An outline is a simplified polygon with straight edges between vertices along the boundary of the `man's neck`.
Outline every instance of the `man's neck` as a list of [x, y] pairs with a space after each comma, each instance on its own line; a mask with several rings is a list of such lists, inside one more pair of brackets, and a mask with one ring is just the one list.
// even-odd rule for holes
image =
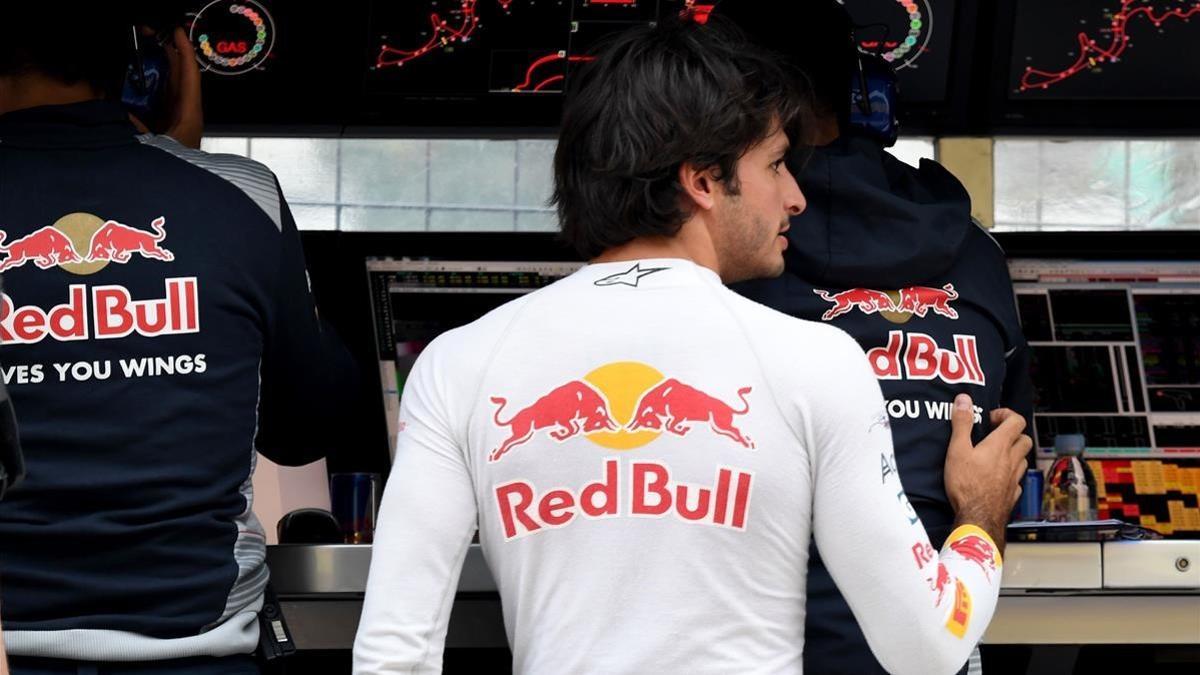
[[676, 235], [671, 237], [640, 237], [618, 246], [609, 249], [590, 261], [594, 263], [620, 262], [632, 260], [672, 258], [688, 260], [698, 265], [711, 269], [719, 275], [720, 269], [714, 245], [704, 225], [694, 218], [684, 224]]
[[813, 146], [818, 147], [828, 145], [834, 142], [840, 137], [841, 133], [840, 125], [837, 118], [834, 114], [823, 112], [819, 112], [812, 121], [809, 131], [809, 143]]
[[102, 94], [86, 83], [65, 84], [46, 76], [34, 73], [9, 77], [0, 77], [0, 114], [3, 114], [33, 107], [74, 104], [103, 98]]

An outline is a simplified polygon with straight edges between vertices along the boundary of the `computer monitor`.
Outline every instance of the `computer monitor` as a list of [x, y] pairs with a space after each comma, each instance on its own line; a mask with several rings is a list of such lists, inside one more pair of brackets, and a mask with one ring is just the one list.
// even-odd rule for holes
[[387, 421], [389, 451], [394, 457], [400, 396], [407, 376], [421, 351], [439, 334], [471, 322], [504, 303], [543, 287], [578, 270], [583, 263], [572, 262], [465, 261], [371, 258], [366, 263], [371, 297], [381, 389]]
[[993, 79], [993, 122], [999, 130], [1011, 129], [1028, 133], [1070, 130], [1070, 134], [1129, 132], [1163, 134], [1191, 133], [1200, 127], [1194, 111], [1200, 100], [1200, 52], [1193, 48], [1200, 36], [1200, 6], [1193, 0], [998, 0]]
[[423, 2], [370, 1], [367, 33], [368, 55], [363, 74], [365, 106], [356, 124], [488, 128], [553, 128], [561, 116], [562, 95], [575, 68], [588, 60], [598, 43], [606, 37], [635, 26], [650, 25], [693, 4], [694, 0], [432, 0]]
[[357, 96], [356, 67], [366, 49], [362, 42], [365, 0], [351, 0], [337, 8], [327, 3], [305, 3], [282, 0], [158, 0], [163, 12], [170, 12], [170, 20], [180, 22], [192, 42], [202, 74], [203, 100], [206, 125], [227, 133], [250, 133], [267, 126], [275, 133], [286, 132], [327, 134], [339, 131]]
[[[954, 0], [845, 0], [844, 4], [854, 24], [854, 39], [860, 51], [881, 57], [891, 65], [897, 76], [901, 133], [947, 133], [964, 131], [967, 123], [967, 106], [972, 70], [976, 56], [973, 37], [978, 25], [978, 3]], [[797, 26], [797, 39], [802, 39], [804, 27]]]
[[1031, 431], [1042, 467], [1053, 457], [1056, 435], [1081, 432], [1086, 438], [1086, 455], [1097, 481], [1099, 516], [1118, 518], [1174, 536], [1200, 536], [1200, 348], [1200, 262], [1016, 259], [1009, 261], [1022, 325], [1031, 350], [1035, 405]]

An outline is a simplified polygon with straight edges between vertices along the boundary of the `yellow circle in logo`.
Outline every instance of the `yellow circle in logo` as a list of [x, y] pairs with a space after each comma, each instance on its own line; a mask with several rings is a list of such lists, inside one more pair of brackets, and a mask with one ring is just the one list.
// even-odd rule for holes
[[[77, 212], [66, 215], [57, 220], [53, 226], [70, 239], [75, 250], [81, 259], [86, 260], [90, 253], [89, 249], [93, 235], [103, 227], [105, 221], [93, 214]], [[89, 275], [99, 271], [109, 264], [108, 259], [89, 262], [60, 263], [59, 267], [67, 272], [78, 275]]]
[[[895, 312], [883, 310], [879, 312], [882, 317], [894, 324], [904, 324], [911, 320], [913, 315], [909, 312], [905, 312], [901, 311]], [[886, 293], [891, 300], [894, 306], [899, 307], [901, 300], [901, 295], [899, 291], [886, 291]]]
[[[650, 366], [637, 362], [616, 362], [599, 367], [582, 378], [606, 396], [613, 420], [622, 427], [627, 426], [632, 419], [641, 396], [664, 379], [663, 374]], [[614, 450], [631, 450], [645, 445], [656, 439], [662, 432], [654, 430], [642, 430], [631, 432], [623, 428], [615, 432], [603, 431], [587, 434], [587, 439], [603, 447]]]

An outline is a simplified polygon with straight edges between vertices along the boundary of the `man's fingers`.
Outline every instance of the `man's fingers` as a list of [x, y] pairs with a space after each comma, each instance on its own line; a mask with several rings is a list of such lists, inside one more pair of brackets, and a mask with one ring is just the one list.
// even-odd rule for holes
[[1027, 434], [1021, 434], [1014, 442], [1011, 449], [1013, 454], [1018, 457], [1026, 457], [1032, 448], [1033, 446], [1033, 439]]
[[1024, 458], [1015, 463], [1014, 467], [1013, 478], [1016, 483], [1021, 483], [1024, 475], [1026, 472], [1028, 467], [1028, 463]]
[[971, 433], [974, 423], [974, 416], [971, 398], [966, 394], [960, 394], [955, 398], [951, 421], [952, 425], [951, 446], [964, 443], [969, 446], [971, 445]]
[[1026, 427], [1026, 422], [1024, 417], [1010, 410], [1002, 409], [992, 413], [992, 420], [1000, 419], [999, 424], [994, 427], [988, 438], [994, 438], [1001, 442], [1004, 447], [1010, 447], [1015, 443]]
[[993, 428], [998, 426], [1015, 411], [1005, 408], [1000, 408], [989, 411], [989, 420]]
[[183, 67], [183, 75], [185, 78], [198, 79], [200, 75], [199, 70], [199, 66], [196, 60], [194, 48], [191, 42], [183, 28], [177, 27], [174, 32], [173, 39], [175, 47], [181, 58], [181, 64]]

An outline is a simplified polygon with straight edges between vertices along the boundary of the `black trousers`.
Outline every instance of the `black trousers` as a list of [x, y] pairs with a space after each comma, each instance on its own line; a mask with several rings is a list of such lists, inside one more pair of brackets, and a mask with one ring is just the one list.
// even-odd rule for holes
[[248, 654], [228, 657], [197, 657], [159, 661], [143, 662], [85, 662], [69, 660], [13, 656], [9, 660], [12, 675], [259, 675], [259, 670], [253, 657]]

